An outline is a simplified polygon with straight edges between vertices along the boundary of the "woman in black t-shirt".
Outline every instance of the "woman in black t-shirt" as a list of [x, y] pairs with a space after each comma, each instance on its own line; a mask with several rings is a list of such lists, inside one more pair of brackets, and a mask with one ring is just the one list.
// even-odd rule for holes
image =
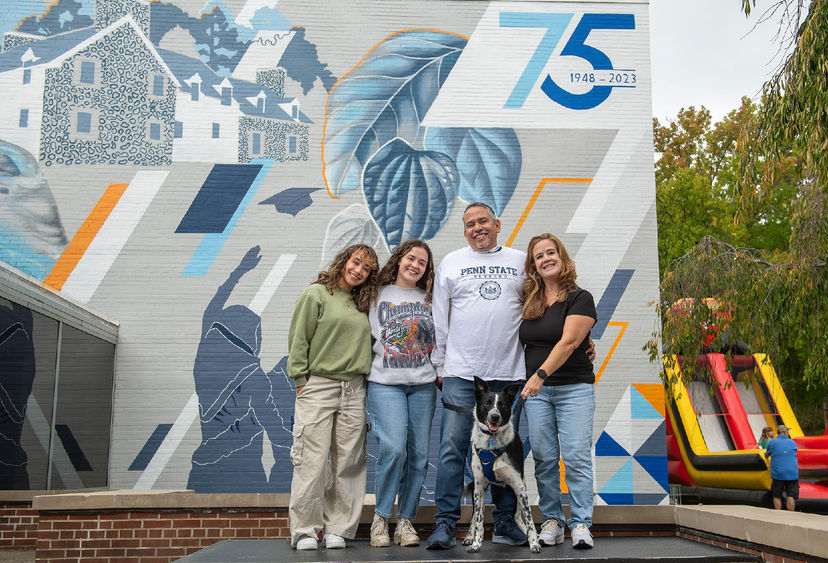
[[520, 339], [525, 348], [525, 359], [528, 379], [522, 392], [525, 403], [539, 495], [539, 507], [544, 518], [539, 539], [543, 545], [562, 544], [564, 520], [561, 499], [559, 458], [563, 457], [567, 485], [569, 490], [571, 516], [567, 522], [575, 548], [592, 548], [593, 542], [590, 531], [593, 507], [593, 478], [591, 454], [594, 404], [594, 371], [588, 355], [590, 329], [598, 319], [592, 295], [575, 284], [576, 274], [574, 264], [560, 240], [553, 235], [546, 233], [532, 238], [528, 246], [525, 267], [527, 279], [523, 286], [524, 302], [520, 332]]

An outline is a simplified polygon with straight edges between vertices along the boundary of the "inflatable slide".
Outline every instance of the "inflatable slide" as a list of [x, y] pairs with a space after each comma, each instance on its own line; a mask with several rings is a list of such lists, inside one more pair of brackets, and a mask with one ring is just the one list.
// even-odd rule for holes
[[665, 369], [671, 385], [666, 389], [668, 465], [670, 482], [685, 501], [696, 500], [709, 503], [771, 506], [769, 463], [756, 443], [763, 427], [784, 424], [790, 428], [790, 436], [797, 442], [800, 473], [800, 498], [797, 504], [798, 510], [828, 514], [828, 434], [819, 436], [804, 436], [772, 365], [766, 355], [732, 356], [729, 371], [724, 354], [707, 354], [696, 358], [692, 378], [685, 384], [682, 377], [682, 368], [687, 371], [689, 358], [671, 355], [664, 358]]

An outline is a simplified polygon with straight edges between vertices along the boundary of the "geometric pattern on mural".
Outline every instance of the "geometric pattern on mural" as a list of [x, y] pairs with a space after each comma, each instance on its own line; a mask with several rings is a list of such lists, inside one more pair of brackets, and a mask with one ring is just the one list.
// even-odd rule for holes
[[596, 504], [606, 505], [629, 504], [669, 504], [663, 388], [660, 384], [632, 384], [626, 389], [594, 446], [596, 461], [603, 469], [596, 481]]

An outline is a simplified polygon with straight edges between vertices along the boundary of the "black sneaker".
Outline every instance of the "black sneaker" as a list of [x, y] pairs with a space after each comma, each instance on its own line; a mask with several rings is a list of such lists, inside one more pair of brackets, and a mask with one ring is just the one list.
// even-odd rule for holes
[[503, 544], [517, 546], [528, 544], [528, 538], [517, 526], [513, 518], [505, 518], [495, 524], [493, 535], [493, 543]]
[[426, 542], [426, 549], [431, 550], [444, 550], [456, 546], [455, 532], [455, 528], [453, 524], [445, 521], [438, 521], [435, 526], [434, 530]]

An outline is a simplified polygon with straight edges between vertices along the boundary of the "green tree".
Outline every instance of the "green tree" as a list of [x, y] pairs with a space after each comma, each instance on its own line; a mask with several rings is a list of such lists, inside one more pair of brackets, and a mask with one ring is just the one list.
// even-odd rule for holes
[[[767, 0], [760, 20], [778, 19], [781, 47], [791, 52], [774, 77], [764, 85], [762, 103], [738, 133], [733, 158], [717, 176], [721, 189], [726, 189], [735, 210], [731, 240], [715, 231], [668, 265], [663, 265], [660, 311], [663, 321], [662, 329], [648, 345], [653, 359], [662, 345], [666, 354], [681, 353], [692, 355], [705, 348], [700, 324], [713, 314], [700, 299], [715, 296], [729, 311], [730, 342], [740, 340], [749, 343], [752, 349], [770, 354], [801, 419], [807, 408], [822, 403], [822, 421], [800, 421], [807, 431], [821, 433], [828, 422], [828, 324], [828, 221], [826, 205], [828, 186], [828, 87], [828, 0]], [[670, 314], [671, 304], [683, 297], [697, 298], [687, 315]], [[742, 8], [748, 16], [756, 5], [756, 0], [742, 0]], [[780, 228], [767, 229], [769, 222]]]
[[[739, 216], [740, 204], [737, 188], [744, 156], [739, 150], [738, 141], [743, 130], [752, 126], [760, 108], [745, 96], [740, 107], [732, 111], [718, 123], [713, 123], [709, 111], [702, 106], [698, 111], [694, 106], [680, 110], [676, 118], [663, 125], [654, 118], [654, 145], [659, 157], [655, 165], [660, 267], [662, 276], [673, 260], [686, 253], [706, 235], [735, 245], [749, 245], [774, 251], [787, 247], [790, 231], [790, 214], [787, 207], [797, 188], [797, 159], [793, 155], [783, 161], [773, 181], [778, 185], [774, 198], [753, 208], [751, 217]], [[765, 178], [757, 177], [755, 181], [761, 183]]]

